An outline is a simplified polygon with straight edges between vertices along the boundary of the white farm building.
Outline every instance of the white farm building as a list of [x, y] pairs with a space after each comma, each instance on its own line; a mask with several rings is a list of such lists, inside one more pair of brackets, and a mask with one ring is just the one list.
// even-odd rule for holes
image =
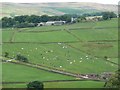
[[45, 25], [62, 25], [66, 23], [66, 21], [48, 21], [48, 23], [47, 21]]

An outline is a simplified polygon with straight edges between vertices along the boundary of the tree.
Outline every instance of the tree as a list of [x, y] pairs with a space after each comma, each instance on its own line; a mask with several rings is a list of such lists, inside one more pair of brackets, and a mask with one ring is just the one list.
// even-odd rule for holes
[[14, 19], [12, 18], [4, 17], [0, 20], [2, 20], [2, 25], [3, 29], [5, 27], [12, 27], [15, 23]]
[[113, 18], [116, 18], [118, 16], [113, 12], [103, 12], [102, 15], [103, 15], [103, 19], [106, 20]]
[[41, 22], [41, 20], [40, 16], [35, 15], [31, 15], [31, 16], [26, 17], [26, 21], [30, 23], [37, 23]]
[[49, 16], [47, 15], [42, 15], [41, 17], [41, 21], [44, 22], [50, 21], [49, 20]]
[[34, 90], [43, 90], [44, 86], [42, 82], [36, 81], [34, 81], [27, 84], [27, 89], [30, 90], [32, 88], [34, 88]]
[[120, 14], [117, 16], [120, 17]]
[[106, 56], [104, 56], [104, 59], [107, 60], [109, 58]]
[[66, 21], [67, 23], [71, 22], [71, 18], [72, 16], [68, 14], [66, 14], [61, 16], [60, 15], [60, 20]]
[[117, 16], [114, 12], [110, 12], [110, 18], [117, 18]]
[[20, 23], [26, 22], [27, 17], [30, 17], [27, 15], [21, 15], [23, 16], [18, 16], [14, 17], [14, 20], [19, 22]]
[[8, 51], [7, 53], [6, 51], [4, 57], [8, 57], [9, 55]]
[[60, 16], [50, 16], [49, 19], [49, 21], [59, 21], [60, 20]]
[[82, 22], [86, 20], [85, 16], [79, 16], [77, 20], [77, 22]]
[[22, 62], [26, 62], [27, 64], [28, 60], [26, 57], [19, 54], [16, 56], [16, 60], [18, 60]]
[[109, 81], [105, 83], [104, 87], [111, 88], [120, 88], [120, 69], [117, 70], [119, 71], [116, 71], [114, 75], [108, 80]]

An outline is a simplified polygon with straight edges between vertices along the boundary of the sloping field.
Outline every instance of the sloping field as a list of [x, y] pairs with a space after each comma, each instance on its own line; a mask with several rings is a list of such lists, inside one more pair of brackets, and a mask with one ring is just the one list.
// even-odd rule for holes
[[[3, 51], [3, 55], [6, 51], [7, 52], [9, 53], [9, 57], [14, 58], [15, 58], [17, 54], [19, 54], [23, 55], [28, 58], [29, 62], [35, 64], [42, 65], [45, 67], [47, 67], [63, 71], [70, 72], [78, 74], [100, 74], [106, 72], [113, 72], [117, 70], [118, 66], [118, 38], [117, 19], [112, 19], [112, 20], [96, 22], [90, 22], [78, 23], [69, 25], [55, 26], [38, 27], [32, 28], [10, 29], [12, 28], [3, 29]], [[61, 75], [45, 71], [42, 71], [35, 68], [32, 68], [21, 65], [16, 65], [7, 63], [3, 63], [3, 81], [7, 82], [8, 81], [14, 81], [12, 82], [19, 81], [17, 82], [23, 81], [23, 82], [27, 81], [40, 80], [38, 81], [51, 80], [63, 80], [73, 79], [73, 78], [66, 76]], [[66, 83], [66, 85], [63, 84], [65, 83], [56, 83], [61, 87], [69, 87], [73, 84], [73, 87], [87, 87], [82, 84], [87, 83], [89, 87], [94, 87], [93, 83], [97, 82], [89, 82], [84, 81], [86, 82], [77, 82], [73, 83], [73, 82]], [[54, 84], [50, 83], [45, 83], [46, 87], [55, 87]], [[96, 87], [100, 87], [104, 84], [102, 83], [97, 83], [97, 84]], [[9, 73], [13, 71], [13, 68], [15, 73]], [[25, 85], [19, 85], [15, 87], [21, 86], [20, 87]]]
[[58, 31], [60, 32], [52, 32], [38, 33], [28, 33], [30, 32], [26, 33], [17, 33], [14, 38], [15, 40], [15, 42], [57, 42], [72, 41], [77, 41], [76, 38], [71, 35], [70, 36], [67, 32], [63, 31]]
[[[9, 52], [10, 56], [14, 58], [17, 54], [21, 54], [26, 56], [29, 60], [29, 61], [33, 63], [40, 64], [56, 68], [63, 70], [65, 70], [77, 73], [100, 73], [110, 71], [108, 72], [113, 71], [117, 69], [117, 66], [110, 63], [106, 63], [103, 58], [97, 58], [91, 55], [89, 55], [83, 52], [76, 50], [75, 49], [68, 46], [64, 44], [60, 45], [56, 44], [41, 44], [43, 45], [35, 44], [21, 44], [17, 43], [19, 44], [6, 44], [3, 46], [4, 50], [5, 51]], [[102, 65], [102, 69], [101, 67]]]
[[36, 80], [44, 81], [55, 80], [64, 80], [75, 79], [72, 77], [66, 76], [54, 73], [41, 70], [33, 68], [20, 65], [13, 64], [9, 63], [3, 63], [3, 74], [2, 72], [3, 76], [3, 80], [2, 78], [3, 82], [28, 82]]

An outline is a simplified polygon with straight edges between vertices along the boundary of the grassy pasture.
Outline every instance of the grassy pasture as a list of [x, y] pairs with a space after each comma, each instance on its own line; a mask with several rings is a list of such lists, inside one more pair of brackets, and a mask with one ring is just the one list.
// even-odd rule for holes
[[3, 84], [2, 88], [26, 88], [26, 84]]
[[64, 31], [61, 31], [57, 32], [50, 32], [36, 33], [32, 33], [26, 32], [28, 33], [24, 32], [26, 33], [17, 33], [15, 36], [15, 41], [18, 42], [57, 42], [72, 41], [77, 41], [77, 39], [71, 35]]
[[114, 18], [115, 19], [103, 21], [97, 22], [96, 23], [94, 27], [95, 28], [116, 28], [114, 27], [118, 28], [118, 19]]
[[7, 63], [3, 63], [2, 65], [3, 69], [2, 76], [3, 74], [2, 81], [5, 82], [28, 82], [37, 80], [41, 81], [50, 80], [64, 80], [75, 79], [72, 77], [66, 76], [58, 74], [45, 71], [36, 69], [35, 68], [31, 68], [26, 66], [18, 65]]
[[2, 31], [2, 41], [5, 42], [11, 41], [10, 40], [10, 39], [12, 36], [13, 31], [9, 31], [11, 30], [7, 31]]
[[78, 49], [85, 51], [85, 52], [95, 56], [102, 57], [107, 56], [113, 58], [118, 58], [118, 43], [116, 42], [89, 42], [81, 43], [77, 42], [79, 43], [71, 43], [67, 44], [70, 45]]
[[90, 81], [77, 81], [75, 82], [56, 82], [58, 83], [54, 82], [50, 83], [45, 83], [45, 88], [102, 88], [104, 86], [104, 82]]
[[[56, 68], [73, 72], [80, 73], [98, 73], [110, 71], [113, 71], [117, 69], [117, 66], [113, 65], [110, 63], [105, 62], [104, 60], [100, 58], [96, 58], [91, 55], [89, 55], [80, 51], [76, 50], [75, 49], [68, 46], [64, 44], [59, 45], [57, 44], [21, 44], [17, 43], [19, 44], [7, 44], [3, 45], [3, 51], [5, 51], [9, 52], [11, 57], [13, 57], [20, 53], [23, 55], [25, 55], [29, 60], [29, 61], [34, 63], [41, 64]], [[60, 67], [61, 65], [62, 67], [62, 68]], [[103, 68], [100, 67], [102, 66]]]
[[[14, 38], [16, 42], [57, 42], [72, 41], [78, 41], [75, 37], [65, 31], [58, 31], [54, 32], [55, 31], [51, 32], [18, 32], [16, 33]], [[80, 30], [82, 29], [70, 31], [72, 33], [77, 36], [80, 40], [85, 41], [103, 40], [118, 40], [118, 33], [117, 35], [118, 31], [116, 27], [115, 29], [94, 29]], [[9, 41], [12, 36], [13, 31], [9, 31], [11, 30], [7, 31], [4, 31], [2, 32], [3, 36], [3, 41]]]
[[101, 40], [118, 40], [118, 32], [117, 28], [113, 29], [94, 29], [80, 30], [70, 31], [74, 34], [78, 37], [79, 37], [80, 40], [84, 41], [88, 41]]
[[[48, 82], [44, 83], [44, 85], [45, 89], [50, 88], [102, 88], [104, 86], [104, 82], [90, 81], [77, 81], [73, 82]], [[10, 88], [19, 88], [17, 87], [22, 88], [26, 88], [26, 84], [7, 84], [9, 85], [6, 84], [4, 85], [3, 86], [3, 87]]]

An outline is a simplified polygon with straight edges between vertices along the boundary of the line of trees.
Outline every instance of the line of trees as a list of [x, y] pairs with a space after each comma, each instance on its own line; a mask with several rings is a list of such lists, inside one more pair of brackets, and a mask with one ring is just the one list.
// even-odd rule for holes
[[118, 16], [113, 12], [101, 12], [99, 13], [85, 14], [79, 16], [74, 14], [75, 15], [67, 14], [60, 16], [55, 16], [41, 15], [43, 16], [32, 15], [28, 16], [30, 15], [26, 15], [11, 17], [4, 17], [0, 20], [0, 24], [2, 24], [2, 28], [10, 27], [21, 28], [30, 27], [34, 27], [38, 25], [38, 23], [42, 22], [53, 21], [61, 21], [59, 20], [66, 21], [68, 23], [72, 22], [71, 21], [72, 16], [73, 17], [78, 18], [81, 20], [85, 20], [85, 17], [90, 16], [101, 16], [99, 15], [103, 16], [103, 20], [107, 20], [112, 18], [116, 18]]
[[71, 17], [73, 17], [73, 15], [65, 14], [66, 15], [58, 16], [52, 16], [44, 15], [40, 16], [34, 15], [29, 16], [29, 15], [16, 16], [12, 18], [10, 17], [4, 17], [1, 19], [2, 23], [2, 26], [3, 28], [8, 27], [15, 27], [20, 28], [29, 27], [33, 27], [37, 26], [37, 24], [41, 22], [54, 21], [60, 21], [60, 20], [68, 22], [67, 23], [71, 22]]

